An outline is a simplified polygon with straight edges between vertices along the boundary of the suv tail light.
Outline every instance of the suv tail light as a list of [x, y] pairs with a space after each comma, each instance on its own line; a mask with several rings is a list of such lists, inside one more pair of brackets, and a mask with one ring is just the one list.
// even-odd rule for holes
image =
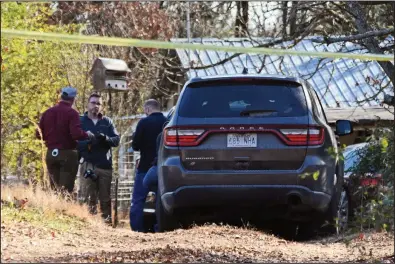
[[321, 145], [324, 141], [324, 129], [320, 127], [291, 128], [284, 129], [268, 128], [262, 129], [258, 128], [250, 130], [241, 130], [220, 129], [184, 128], [169, 127], [165, 129], [164, 138], [164, 144], [167, 146], [198, 146], [206, 136], [211, 133], [273, 133], [275, 134], [288, 145], [303, 146], [308, 146]]
[[165, 130], [164, 141], [165, 145], [168, 146], [196, 146], [199, 144], [199, 140], [205, 131], [206, 130], [200, 129], [182, 129], [172, 128], [168, 128]]
[[311, 146], [316, 145], [320, 145], [323, 143], [324, 139], [324, 130], [323, 128], [311, 127], [312, 128], [294, 129], [280, 129], [281, 133], [284, 135], [287, 140], [287, 144], [292, 145], [309, 145]]

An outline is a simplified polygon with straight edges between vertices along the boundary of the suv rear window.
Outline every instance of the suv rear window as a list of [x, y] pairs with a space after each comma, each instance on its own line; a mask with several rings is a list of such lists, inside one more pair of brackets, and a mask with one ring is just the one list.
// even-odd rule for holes
[[227, 118], [245, 116], [274, 117], [288, 117], [303, 116], [307, 115], [307, 108], [303, 90], [300, 85], [293, 83], [259, 81], [247, 82], [232, 82], [232, 80], [220, 81], [222, 82], [193, 83], [189, 86], [185, 90], [180, 103], [179, 116], [184, 117], [195, 118], [204, 117], [208, 118], [213, 117], [222, 117]]

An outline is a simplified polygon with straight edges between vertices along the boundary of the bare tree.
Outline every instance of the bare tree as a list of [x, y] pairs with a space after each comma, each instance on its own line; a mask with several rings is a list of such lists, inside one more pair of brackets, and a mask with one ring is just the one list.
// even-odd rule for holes
[[[380, 44], [394, 30], [390, 26], [393, 19], [393, 6], [390, 2], [374, 3], [361, 3], [320, 1], [306, 2], [301, 1], [277, 2], [228, 2], [201, 2], [191, 3], [191, 28], [193, 37], [197, 38], [212, 37], [224, 38], [234, 36], [249, 38], [258, 47], [270, 47], [290, 40], [291, 47], [307, 37], [318, 36], [312, 40], [324, 44], [338, 43], [342, 45], [347, 42], [355, 43], [358, 49], [366, 48], [369, 52], [380, 53], [393, 52], [393, 42], [384, 46]], [[118, 48], [97, 46], [101, 54], [125, 59], [133, 70], [131, 85], [132, 90], [122, 100], [123, 104], [134, 106], [119, 112], [119, 114], [135, 113], [144, 97], [153, 96], [164, 101], [173, 98], [178, 91], [183, 79], [183, 74], [191, 69], [204, 69], [227, 62], [241, 54], [234, 54], [223, 60], [214, 62], [210, 65], [200, 65], [194, 64], [186, 68], [181, 67], [174, 51], [162, 51], [132, 48]], [[152, 14], [145, 12], [144, 8], [148, 10], [151, 3], [122, 3], [116, 2], [91, 4], [74, 2], [65, 3], [60, 1], [58, 6], [67, 6], [56, 14], [63, 21], [75, 21], [84, 17], [89, 17], [90, 23], [86, 34], [159, 39], [167, 39], [162, 36], [151, 32], [152, 27], [146, 27], [152, 18]], [[177, 2], [158, 3], [154, 13], [161, 13], [163, 17], [157, 16], [155, 27], [166, 25], [170, 20], [172, 27], [167, 37], [186, 38], [186, 8], [185, 3]], [[393, 65], [384, 62], [380, 64], [393, 82]], [[278, 22], [271, 26], [268, 22], [268, 16], [278, 16]], [[259, 43], [254, 39], [258, 37], [272, 37], [271, 41]], [[264, 62], [260, 67], [261, 71], [267, 66]], [[70, 15], [77, 8], [79, 14]], [[115, 96], [115, 100], [120, 100], [119, 96]]]
[[[370, 52], [380, 54], [384, 53], [380, 47], [379, 42], [372, 34], [366, 34], [375, 31], [372, 27], [367, 22], [367, 16], [360, 3], [355, 1], [346, 1], [346, 10], [354, 16], [355, 26], [357, 32], [362, 35], [365, 34], [366, 37], [362, 39], [364, 45]], [[389, 62], [380, 62], [379, 63], [389, 78], [390, 78], [392, 83], [395, 84], [395, 68], [393, 64]], [[393, 34], [394, 30], [390, 30], [388, 29], [386, 30], [377, 31], [376, 32], [376, 36], [380, 36], [380, 32], [381, 36], [388, 35], [391, 31]]]
[[248, 6], [249, 6], [247, 1], [238, 1], [236, 2], [237, 10], [235, 22], [235, 37], [244, 37], [247, 35], [248, 29]]

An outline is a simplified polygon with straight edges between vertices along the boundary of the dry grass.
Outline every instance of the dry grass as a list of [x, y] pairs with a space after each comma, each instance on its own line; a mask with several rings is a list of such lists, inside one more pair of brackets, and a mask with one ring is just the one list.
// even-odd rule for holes
[[33, 187], [27, 186], [15, 185], [17, 186], [8, 186], [2, 184], [1, 189], [1, 200], [6, 201], [13, 203], [20, 201], [23, 199], [27, 200], [27, 201], [24, 207], [27, 209], [32, 208], [41, 211], [45, 216], [54, 215], [66, 215], [71, 217], [75, 217], [85, 222], [101, 224], [101, 218], [98, 216], [93, 216], [89, 214], [88, 209], [86, 205], [80, 205], [78, 202], [65, 199], [51, 191], [45, 191], [39, 188], [33, 189]]

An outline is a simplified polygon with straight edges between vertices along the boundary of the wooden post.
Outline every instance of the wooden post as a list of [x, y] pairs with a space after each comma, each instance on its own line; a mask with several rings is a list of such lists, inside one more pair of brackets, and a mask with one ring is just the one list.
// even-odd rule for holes
[[108, 91], [109, 98], [108, 96], [109, 113], [110, 112], [112, 112], [112, 100], [111, 91]]
[[119, 179], [118, 174], [115, 179], [115, 184], [114, 188], [115, 194], [115, 201], [113, 207], [114, 215], [112, 225], [113, 228], [116, 228], [118, 223], [118, 177]]

